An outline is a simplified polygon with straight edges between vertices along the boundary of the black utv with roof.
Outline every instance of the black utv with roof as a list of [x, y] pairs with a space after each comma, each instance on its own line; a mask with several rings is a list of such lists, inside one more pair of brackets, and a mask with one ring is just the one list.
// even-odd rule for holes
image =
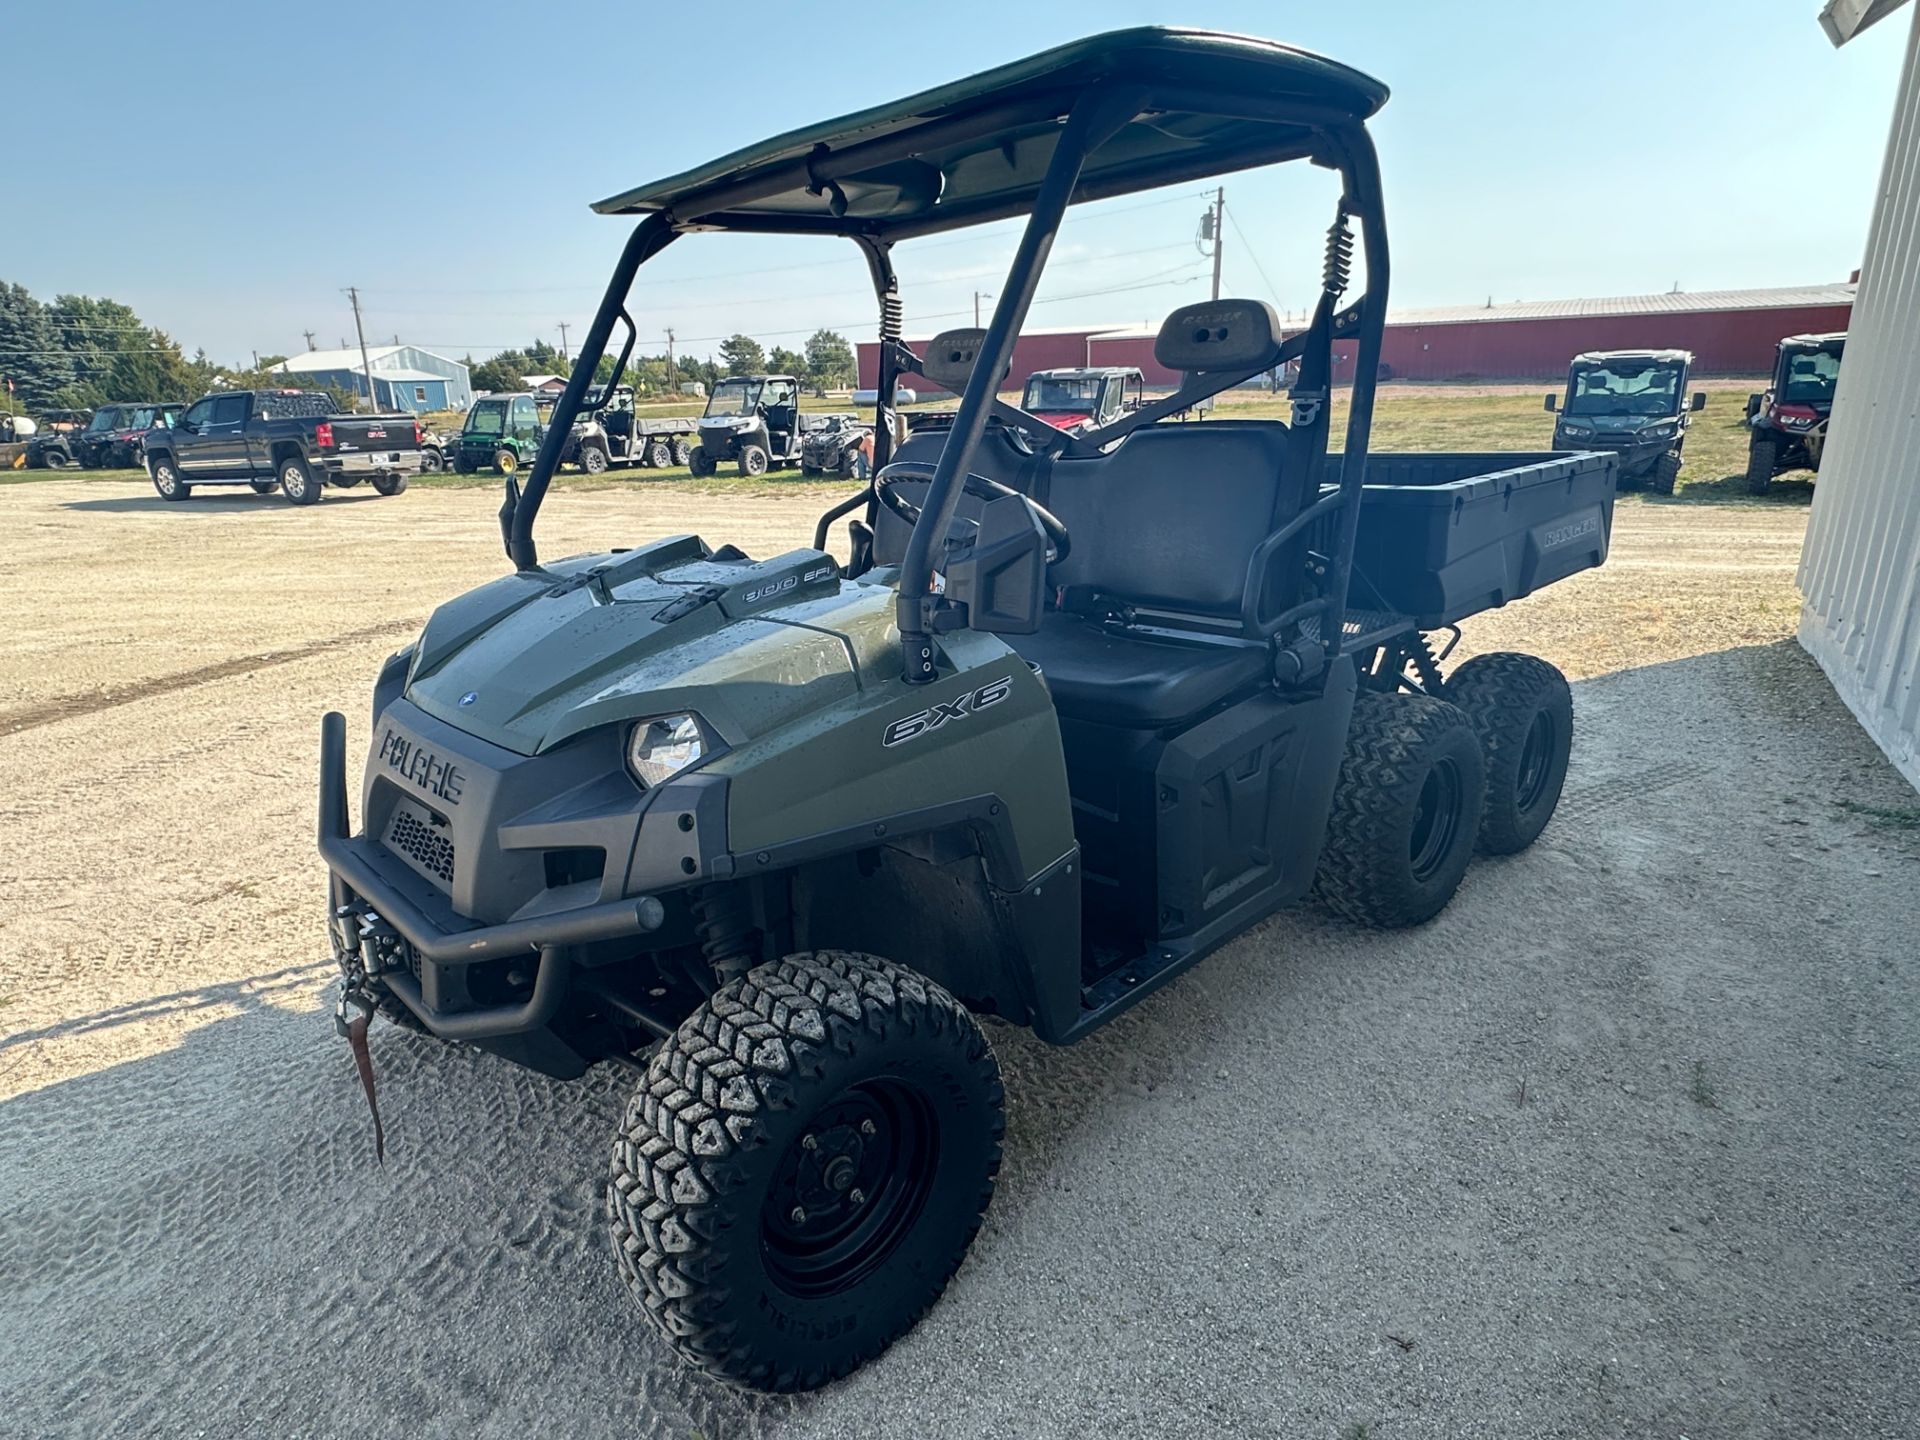
[[[1619, 456], [1617, 480], [1620, 489], [1642, 486], [1658, 494], [1672, 495], [1682, 464], [1682, 452], [1692, 413], [1704, 408], [1705, 392], [1685, 393], [1693, 356], [1689, 351], [1668, 349], [1582, 353], [1571, 362], [1565, 394], [1554, 429], [1553, 449], [1573, 451], [1607, 450]], [[1549, 393], [1544, 408], [1553, 413], [1561, 397]]]
[[735, 462], [742, 476], [758, 476], [767, 470], [801, 462], [803, 444], [799, 380], [792, 375], [741, 375], [724, 378], [714, 386], [698, 424], [698, 441], [686, 461], [693, 476], [712, 475], [721, 463]]
[[[444, 605], [378, 675], [356, 830], [349, 820], [345, 716], [322, 721], [319, 844], [331, 875], [329, 928], [343, 983], [336, 1015], [371, 1089], [374, 1015], [562, 1077], [611, 1062], [640, 1071], [611, 1149], [607, 1215], [618, 1269], [657, 1333], [692, 1363], [739, 1384], [777, 1391], [816, 1387], [881, 1353], [935, 1303], [980, 1228], [1001, 1160], [1004, 1093], [982, 1014], [1064, 1044], [1089, 1035], [1285, 905], [1309, 896], [1365, 925], [1420, 925], [1448, 906], [1474, 854], [1523, 851], [1550, 822], [1570, 760], [1572, 695], [1554, 666], [1525, 654], [1492, 652], [1443, 669], [1459, 621], [1602, 562], [1611, 532], [1613, 455], [1369, 454], [1390, 265], [1377, 162], [1365, 123], [1387, 96], [1370, 76], [1282, 44], [1187, 30], [1137, 29], [1099, 37], [777, 139], [601, 203], [603, 213], [638, 217], [524, 488], [509, 477], [500, 522], [512, 572]], [[603, 552], [543, 561], [533, 529], [571, 426], [618, 325], [617, 380], [636, 343], [625, 302], [641, 264], [684, 235], [709, 231], [845, 237], [864, 259], [876, 294], [880, 343], [874, 477], [821, 517], [810, 546], [763, 558], [693, 536], [615, 537]], [[1159, 329], [1156, 360], [1184, 378], [1176, 392], [1076, 435], [997, 395], [1068, 205], [1295, 159], [1325, 167], [1331, 224], [1309, 325], [1287, 339], [1267, 304], [1228, 299], [1183, 305]], [[903, 344], [895, 243], [1015, 216], [1025, 223], [989, 327]], [[1198, 403], [1282, 366], [1296, 366], [1289, 419], [1178, 423]], [[951, 427], [894, 441], [892, 402], [911, 374], [963, 397]], [[1358, 356], [1340, 455], [1328, 453], [1335, 350]], [[396, 1195], [390, 1223], [418, 1226], [430, 1197]]]
[[1749, 494], [1766, 494], [1774, 477], [1794, 468], [1818, 471], [1845, 347], [1845, 332], [1788, 336], [1778, 342], [1770, 387], [1765, 392], [1749, 396], [1746, 413], [1750, 429], [1746, 487]]

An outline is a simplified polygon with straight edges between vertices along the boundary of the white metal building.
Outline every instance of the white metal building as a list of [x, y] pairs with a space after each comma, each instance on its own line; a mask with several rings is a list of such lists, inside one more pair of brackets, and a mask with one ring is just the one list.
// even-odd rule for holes
[[[1843, 363], [1798, 576], [1803, 605], [1799, 637], [1861, 723], [1907, 778], [1920, 788], [1920, 6], [1910, 13], [1906, 56]], [[1898, 9], [1903, 0], [1831, 0], [1819, 18], [1836, 44], [1843, 44], [1866, 26]]]
[[[374, 389], [373, 408], [385, 411], [425, 411], [465, 410], [473, 403], [468, 367], [463, 363], [409, 344], [368, 345], [365, 364], [371, 368]], [[359, 347], [314, 350], [291, 356], [279, 369], [309, 385], [331, 385], [363, 397], [367, 394], [367, 376]]]

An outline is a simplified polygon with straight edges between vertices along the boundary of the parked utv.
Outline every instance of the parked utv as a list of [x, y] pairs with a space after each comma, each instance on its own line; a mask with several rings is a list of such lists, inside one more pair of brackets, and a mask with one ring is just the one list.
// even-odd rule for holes
[[799, 381], [792, 375], [731, 376], [715, 384], [698, 425], [698, 441], [687, 460], [693, 476], [713, 475], [721, 462], [735, 461], [742, 476], [757, 476], [769, 469], [800, 462], [802, 449], [799, 408]]
[[1028, 377], [1020, 407], [1057, 428], [1070, 431], [1106, 425], [1144, 403], [1144, 378], [1139, 368], [1111, 367], [1086, 367], [1037, 371]]
[[[344, 978], [336, 1019], [371, 1076], [365, 1029], [373, 1014], [564, 1077], [606, 1060], [643, 1069], [612, 1146], [608, 1208], [615, 1260], [645, 1315], [689, 1361], [734, 1382], [773, 1391], [813, 1388], [879, 1354], [935, 1303], [981, 1225], [1002, 1156], [1003, 1081], [978, 1013], [1065, 1043], [1085, 1037], [1284, 905], [1307, 896], [1367, 925], [1419, 925], [1447, 906], [1473, 854], [1523, 851], [1549, 823], [1567, 771], [1573, 714], [1566, 680], [1543, 659], [1496, 652], [1441, 671], [1458, 621], [1603, 562], [1613, 510], [1613, 455], [1368, 455], [1390, 263], [1376, 158], [1366, 126], [1387, 89], [1341, 64], [1268, 41], [1156, 27], [1108, 34], [768, 142], [600, 203], [602, 213], [643, 217], [629, 238], [524, 489], [509, 478], [500, 524], [513, 572], [444, 605], [376, 677], [357, 833], [349, 827], [345, 716], [322, 722], [319, 845], [330, 870], [332, 945]], [[619, 321], [621, 373], [636, 340], [623, 306], [641, 264], [688, 232], [845, 236], [865, 257], [880, 313], [877, 422], [909, 374], [963, 396], [952, 426], [906, 437], [876, 423], [874, 478], [821, 516], [811, 546], [762, 559], [685, 533], [543, 564], [533, 530], [567, 435]], [[1177, 392], [1075, 436], [996, 396], [1067, 205], [1309, 158], [1329, 172], [1331, 227], [1310, 324], [1288, 339], [1266, 303], [1228, 299], [1183, 305], [1159, 329], [1156, 362], [1183, 377]], [[894, 242], [1015, 216], [1026, 223], [988, 329], [948, 331], [917, 353], [902, 342]], [[1175, 423], [1202, 400], [1297, 360], [1290, 419]], [[1335, 349], [1357, 358], [1340, 456], [1328, 454]], [[720, 420], [761, 415], [776, 377], [734, 377]], [[845, 564], [825, 550], [838, 520], [849, 519]]]
[[457, 473], [470, 474], [488, 466], [501, 475], [512, 476], [535, 454], [547, 431], [532, 393], [490, 395], [476, 401], [468, 412], [461, 435], [453, 450], [453, 466]]
[[852, 414], [815, 414], [802, 417], [802, 450], [800, 462], [802, 473], [808, 476], [830, 474], [865, 481], [871, 474], [873, 449], [873, 426]]
[[596, 385], [589, 392], [581, 415], [573, 421], [569, 442], [562, 455], [562, 462], [574, 464], [595, 475], [611, 467], [639, 465], [657, 469], [688, 462], [695, 425], [686, 419], [642, 419], [635, 414], [633, 386], [619, 384], [608, 391]]
[[[1682, 464], [1682, 452], [1692, 413], [1701, 410], [1707, 401], [1704, 392], [1694, 392], [1689, 402], [1685, 390], [1693, 355], [1683, 350], [1584, 352], [1571, 361], [1563, 406], [1559, 410], [1551, 444], [1555, 450], [1581, 451], [1606, 450], [1620, 456], [1616, 482], [1622, 490], [1641, 484], [1655, 493], [1671, 496]], [[1546, 395], [1545, 410], [1555, 413], [1559, 395]]]
[[1766, 494], [1775, 475], [1794, 469], [1818, 470], [1847, 336], [1841, 332], [1790, 336], [1778, 342], [1771, 385], [1764, 393], [1748, 396], [1747, 415], [1750, 431], [1746, 486], [1748, 494]]
[[26, 462], [28, 468], [59, 469], [78, 465], [80, 461], [78, 437], [91, 421], [93, 412], [86, 409], [59, 409], [43, 412], [37, 419], [36, 427], [27, 443]]

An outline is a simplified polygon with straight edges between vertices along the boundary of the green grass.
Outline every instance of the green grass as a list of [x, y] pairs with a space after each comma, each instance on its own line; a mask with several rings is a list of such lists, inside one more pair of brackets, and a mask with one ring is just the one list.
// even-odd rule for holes
[[[1480, 451], [1538, 451], [1550, 446], [1554, 419], [1541, 407], [1548, 385], [1457, 386], [1390, 381], [1379, 388], [1371, 443], [1375, 450]], [[1642, 496], [1650, 504], [1707, 503], [1758, 506], [1804, 505], [1811, 499], [1812, 477], [1804, 472], [1778, 478], [1767, 497], [1749, 497], [1743, 490], [1747, 435], [1744, 400], [1756, 382], [1714, 379], [1700, 385], [1710, 395], [1706, 409], [1695, 416], [1684, 450], [1685, 461], [1674, 498]], [[609, 471], [597, 479], [566, 471], [555, 481], [558, 489], [589, 489], [669, 484], [703, 493], [848, 493], [845, 482], [801, 480], [794, 471], [776, 472], [751, 480], [727, 472], [696, 481], [684, 467]], [[1238, 392], [1223, 398], [1214, 413], [1221, 418], [1277, 418], [1288, 413], [1286, 396]], [[0, 471], [0, 485], [42, 480], [137, 480], [136, 471]], [[413, 483], [426, 488], [495, 488], [500, 480], [489, 472], [468, 476], [444, 473], [417, 477]], [[687, 418], [699, 414], [702, 402], [688, 401], [641, 407], [642, 414], [657, 418]], [[1336, 446], [1343, 435], [1349, 390], [1336, 392], [1332, 422]], [[811, 399], [805, 407], [809, 412], [853, 409], [842, 399]]]

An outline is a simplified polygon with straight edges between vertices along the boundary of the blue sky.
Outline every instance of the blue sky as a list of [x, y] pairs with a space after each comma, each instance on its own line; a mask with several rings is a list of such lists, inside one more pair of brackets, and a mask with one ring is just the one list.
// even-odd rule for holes
[[[980, 0], [957, 6], [734, 3], [724, 7], [465, 5], [78, 4], [21, 6], [5, 23], [10, 56], [116, 55], [102, 75], [63, 63], [8, 67], [0, 274], [44, 297], [76, 291], [122, 299], [185, 344], [227, 361], [352, 338], [344, 286], [362, 289], [370, 340], [400, 337], [459, 355], [582, 332], [624, 236], [624, 222], [591, 215], [588, 202], [788, 128], [907, 93], [1089, 32], [1136, 23], [1183, 23], [1266, 35], [1327, 53], [1386, 80], [1394, 96], [1375, 123], [1395, 250], [1394, 302], [1402, 306], [1840, 281], [1859, 263], [1909, 16], [1903, 13], [1835, 52], [1816, 24], [1817, 0], [1696, 0], [1566, 7], [1508, 0], [1384, 0], [1318, 5], [1230, 0], [1082, 5]], [[704, 353], [734, 329], [789, 345], [823, 323], [864, 337], [873, 324], [862, 263], [845, 242], [694, 236], [644, 270], [634, 300], [644, 339], [674, 326], [684, 351]], [[1153, 322], [1206, 283], [1192, 235], [1205, 200], [1188, 187], [1079, 210], [1063, 233], [1030, 324]], [[1226, 291], [1305, 304], [1333, 197], [1325, 174], [1299, 166], [1227, 178]], [[996, 283], [1013, 244], [1008, 226], [901, 247], [910, 332], [944, 328]]]

